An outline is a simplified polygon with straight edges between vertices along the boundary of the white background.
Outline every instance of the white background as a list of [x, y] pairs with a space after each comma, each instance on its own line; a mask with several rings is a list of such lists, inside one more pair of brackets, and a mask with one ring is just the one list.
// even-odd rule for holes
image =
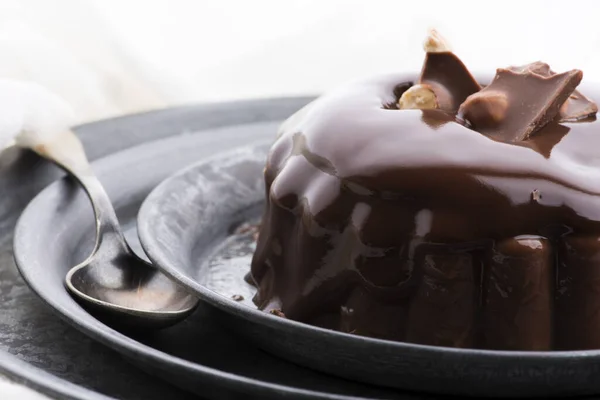
[[[435, 27], [448, 38], [454, 50], [472, 70], [493, 72], [495, 68], [540, 60], [548, 62], [555, 71], [580, 67], [584, 72], [584, 80], [600, 80], [600, 1], [484, 1], [382, 0], [378, 1], [324, 0], [0, 0], [0, 78], [32, 79], [55, 91], [73, 105], [81, 122], [178, 104], [246, 98], [320, 93], [349, 79], [381, 72], [419, 70], [423, 55], [421, 43], [428, 27]], [[16, 395], [20, 388], [7, 386], [0, 381], [0, 398], [27, 400], [26, 395]]]
[[419, 68], [423, 56], [421, 44], [427, 27], [437, 27], [450, 41], [454, 49], [471, 69], [493, 72], [496, 67], [544, 60], [556, 70], [579, 68], [584, 69], [585, 79], [600, 79], [600, 4], [596, 1], [441, 1], [423, 0], [403, 1], [301, 0], [0, 0], [0, 76], [36, 80], [62, 95], [75, 107], [82, 121], [182, 103], [322, 92], [349, 79], [375, 73]]

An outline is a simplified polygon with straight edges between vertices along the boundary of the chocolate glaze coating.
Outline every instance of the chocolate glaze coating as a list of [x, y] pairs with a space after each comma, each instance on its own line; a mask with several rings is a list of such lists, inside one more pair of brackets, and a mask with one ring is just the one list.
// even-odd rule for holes
[[[399, 110], [390, 107], [417, 77], [408, 75], [390, 75], [353, 83], [320, 98], [289, 118], [282, 126], [268, 158], [265, 173], [267, 203], [251, 271], [259, 289], [255, 301], [261, 308], [280, 307], [288, 318], [357, 334], [443, 346], [530, 350], [557, 348], [600, 348], [600, 340], [592, 340], [592, 333], [576, 335], [558, 334], [565, 321], [577, 321], [584, 330], [593, 325], [588, 314], [570, 306], [586, 302], [588, 311], [600, 306], [600, 290], [594, 297], [591, 290], [562, 302], [555, 284], [556, 265], [568, 265], [577, 282], [584, 282], [588, 269], [570, 266], [577, 257], [560, 251], [574, 237], [600, 237], [600, 124], [596, 121], [549, 124], [527, 141], [511, 144], [495, 141], [455, 122], [455, 116], [441, 111]], [[596, 254], [596, 240], [575, 254]]]
[[557, 283], [555, 316], [558, 323], [556, 329], [556, 348], [562, 350], [571, 350], [596, 349], [600, 347], [600, 237], [592, 235], [588, 236], [572, 236], [564, 239], [558, 247]]
[[425, 254], [418, 266], [422, 271], [422, 276], [417, 288], [411, 297], [409, 317], [407, 322], [406, 335], [406, 341], [434, 345], [456, 347], [472, 347], [475, 342], [475, 321], [477, 306], [476, 292], [479, 285], [472, 255], [466, 252], [452, 254], [452, 248], [447, 248], [439, 254]]
[[547, 238], [536, 236], [521, 236], [497, 241], [486, 263], [485, 276], [482, 282], [483, 295], [482, 334], [481, 341], [482, 347], [501, 350], [548, 350], [552, 349], [553, 329], [553, 295], [554, 291], [553, 266], [554, 259], [551, 245]]

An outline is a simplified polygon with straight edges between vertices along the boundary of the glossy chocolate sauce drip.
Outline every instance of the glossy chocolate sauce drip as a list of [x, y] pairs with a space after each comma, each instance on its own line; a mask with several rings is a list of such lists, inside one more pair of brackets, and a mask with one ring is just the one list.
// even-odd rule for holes
[[553, 331], [552, 318], [554, 283], [554, 258], [551, 244], [546, 238], [535, 236], [521, 236], [497, 241], [488, 260], [485, 281], [482, 286], [485, 288], [482, 318], [482, 347], [501, 350], [550, 350], [552, 346]]
[[[600, 265], [600, 123], [590, 120], [558, 123], [566, 108], [556, 109], [557, 119], [535, 127], [529, 139], [505, 144], [458, 123], [455, 114], [440, 110], [401, 110], [389, 108], [419, 77], [412, 75], [389, 75], [347, 85], [314, 101], [284, 122], [271, 149], [265, 170], [266, 206], [251, 272], [258, 289], [254, 302], [263, 309], [280, 308], [288, 318], [353, 334], [442, 346], [521, 350], [600, 348]], [[578, 115], [587, 112], [589, 104], [575, 104]], [[581, 90], [593, 97], [599, 93]]]
[[472, 256], [468, 253], [461, 253], [453, 254], [452, 248], [447, 248], [440, 254], [425, 254], [422, 260], [417, 267], [423, 269], [423, 275], [418, 286], [411, 298], [406, 337], [406, 341], [433, 345], [453, 347], [473, 347], [475, 343], [475, 319], [477, 307], [477, 299], [476, 295], [479, 285], [477, 280]]
[[556, 322], [556, 350], [572, 350], [595, 349], [600, 348], [600, 237], [592, 235], [586, 236], [577, 236], [573, 235], [562, 241], [558, 247], [557, 283], [555, 316]]

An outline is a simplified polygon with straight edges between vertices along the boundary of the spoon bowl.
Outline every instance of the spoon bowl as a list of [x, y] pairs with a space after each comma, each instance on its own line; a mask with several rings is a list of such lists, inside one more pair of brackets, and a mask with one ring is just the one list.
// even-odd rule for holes
[[148, 262], [138, 256], [128, 245], [120, 227], [118, 219], [108, 196], [100, 182], [94, 174], [88, 162], [82, 145], [74, 133], [69, 131], [48, 142], [32, 147], [35, 152], [58, 165], [80, 183], [91, 201], [96, 219], [96, 239], [94, 249], [88, 258], [68, 272], [65, 279], [65, 286], [78, 302], [91, 311], [98, 318], [111, 325], [136, 330], [161, 329], [172, 325], [184, 319], [194, 310], [198, 303], [198, 298], [173, 281]]
[[153, 265], [141, 259], [130, 250], [117, 253], [115, 257], [111, 257], [111, 252], [101, 248], [89, 259], [89, 263], [83, 263], [71, 269], [66, 276], [65, 283], [68, 290], [79, 300], [83, 300], [88, 308], [93, 309], [95, 314], [112, 325], [132, 329], [164, 328], [173, 325], [193, 311], [197, 304], [197, 299], [183, 290], [157, 270]]

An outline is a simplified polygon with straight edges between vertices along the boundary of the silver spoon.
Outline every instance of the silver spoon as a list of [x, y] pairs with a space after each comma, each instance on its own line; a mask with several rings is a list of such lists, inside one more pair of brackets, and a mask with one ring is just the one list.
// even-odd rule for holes
[[127, 243], [119, 226], [119, 222], [108, 195], [91, 169], [81, 142], [73, 132], [68, 131], [41, 145], [31, 147], [35, 152], [58, 165], [79, 182], [87, 194], [92, 204], [96, 221], [96, 239], [93, 253], [84, 261], [67, 272], [65, 283], [70, 292], [107, 322], [128, 327], [147, 329], [158, 329], [172, 325], [187, 317], [194, 310], [198, 300], [168, 278], [149, 263], [137, 256]]

